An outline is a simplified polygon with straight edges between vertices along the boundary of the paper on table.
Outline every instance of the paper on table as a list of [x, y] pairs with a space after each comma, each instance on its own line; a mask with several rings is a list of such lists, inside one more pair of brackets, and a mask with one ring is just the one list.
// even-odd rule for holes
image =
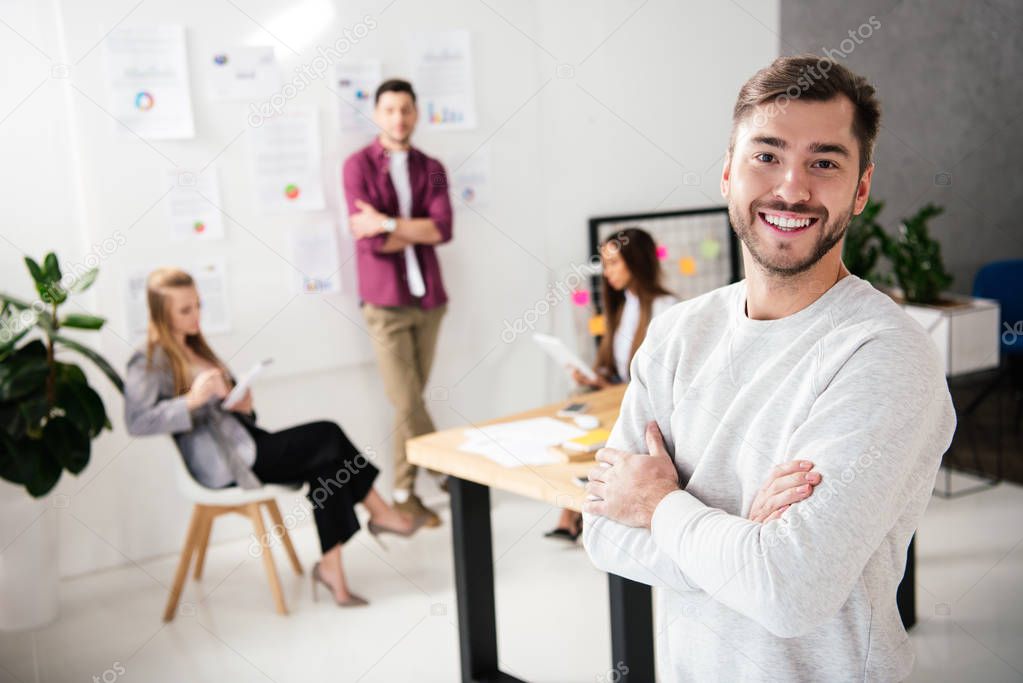
[[273, 362], [272, 357], [261, 361], [248, 370], [222, 402], [222, 407], [229, 409], [242, 399], [254, 380], [262, 371], [266, 367]]
[[574, 426], [549, 417], [542, 417], [503, 423], [465, 430], [466, 441], [459, 448], [463, 451], [479, 454], [505, 467], [555, 463], [561, 460], [550, 452], [549, 448], [567, 440], [581, 436], [587, 432]]

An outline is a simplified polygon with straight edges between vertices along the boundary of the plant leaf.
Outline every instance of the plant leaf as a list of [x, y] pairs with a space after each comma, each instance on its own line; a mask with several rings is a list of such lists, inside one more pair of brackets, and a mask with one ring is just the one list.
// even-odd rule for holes
[[77, 278], [70, 288], [71, 293], [79, 294], [87, 290], [94, 282], [98, 274], [98, 268], [92, 268], [84, 273], [81, 277]]
[[0, 367], [0, 401], [7, 401], [26, 396], [34, 391], [43, 391], [48, 373], [49, 367], [45, 359], [33, 358], [23, 359], [16, 355], [8, 359]]
[[74, 474], [79, 474], [89, 462], [91, 441], [87, 433], [80, 430], [72, 421], [65, 417], [57, 417], [49, 420], [43, 431], [43, 443], [45, 447], [61, 466]]
[[58, 370], [58, 378], [62, 381], [71, 383], [88, 384], [87, 379], [80, 367], [74, 364], [57, 362]]
[[96, 392], [86, 384], [62, 382], [58, 386], [57, 391], [58, 405], [65, 411], [65, 415], [79, 430], [84, 432], [91, 438], [97, 436], [107, 422], [107, 418], [102, 400]]
[[80, 329], [97, 330], [101, 328], [105, 322], [105, 318], [88, 314], [70, 313], [59, 323], [63, 326]]
[[[0, 344], [0, 360], [3, 360], [14, 348], [18, 341], [20, 341], [32, 329], [29, 327], [13, 334], [13, 336], [7, 337], [5, 336], [10, 333], [5, 330], [0, 330], [0, 341], [4, 342]], [[6, 341], [3, 341], [6, 338]]]
[[61, 280], [62, 276], [57, 257], [54, 252], [50, 252], [44, 257], [43, 272], [48, 282], [53, 283], [59, 282]]
[[26, 256], [24, 260], [31, 276], [37, 285], [46, 283], [46, 277], [44, 271], [35, 260]]
[[[37, 456], [28, 455], [22, 463], [28, 471], [25, 477], [25, 485], [30, 494], [37, 498], [45, 495], [50, 492], [59, 480], [62, 473], [62, 467], [60, 462], [53, 454], [37, 442], [35, 449]], [[27, 444], [33, 443], [30, 439], [25, 439], [15, 447], [22, 448]]]
[[110, 380], [121, 393], [123, 393], [124, 386], [121, 378], [109, 363], [95, 351], [73, 340], [58, 334], [53, 336], [54, 340], [90, 359]]
[[26, 473], [20, 459], [15, 451], [15, 441], [0, 432], [0, 477], [15, 484], [24, 484]]

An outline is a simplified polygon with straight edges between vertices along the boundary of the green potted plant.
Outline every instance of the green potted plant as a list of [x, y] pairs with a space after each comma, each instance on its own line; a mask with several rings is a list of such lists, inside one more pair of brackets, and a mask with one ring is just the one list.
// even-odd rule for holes
[[883, 208], [884, 202], [870, 198], [860, 214], [853, 216], [847, 229], [843, 247], [843, 262], [852, 274], [874, 283], [881, 280], [876, 268], [887, 235], [876, 218]]
[[0, 292], [0, 478], [11, 483], [3, 485], [0, 509], [6, 521], [32, 519], [14, 544], [11, 540], [4, 551], [0, 587], [3, 598], [0, 620], [0, 629], [34, 628], [55, 618], [57, 567], [55, 526], [51, 515], [43, 514], [49, 504], [41, 499], [57, 484], [64, 470], [78, 475], [89, 462], [92, 439], [111, 426], [101, 397], [90, 385], [82, 368], [64, 358], [67, 351], [89, 359], [120, 390], [124, 390], [121, 378], [101, 355], [64, 334], [64, 329], [99, 330], [105, 322], [102, 317], [75, 312], [62, 314], [60, 308], [71, 296], [86, 291], [96, 279], [97, 269], [88, 270], [79, 277], [63, 276], [56, 255], [49, 252], [41, 265], [29, 257], [25, 261], [39, 298], [31, 302]]
[[999, 363], [998, 334], [1000, 315], [998, 302], [948, 293], [945, 289], [954, 281], [943, 264], [940, 243], [931, 237], [928, 222], [943, 213], [944, 209], [929, 203], [901, 223], [895, 237], [882, 233], [881, 249], [891, 266], [890, 281], [898, 286], [890, 293], [909, 315], [915, 319], [929, 332], [944, 360], [946, 374], [955, 375], [994, 367]]
[[882, 247], [892, 266], [892, 276], [906, 302], [918, 304], [939, 304], [944, 291], [953, 281], [952, 276], [945, 270], [942, 258], [940, 243], [931, 238], [927, 223], [933, 218], [943, 213], [944, 209], [928, 203], [911, 217], [902, 221], [896, 238], [885, 237]]

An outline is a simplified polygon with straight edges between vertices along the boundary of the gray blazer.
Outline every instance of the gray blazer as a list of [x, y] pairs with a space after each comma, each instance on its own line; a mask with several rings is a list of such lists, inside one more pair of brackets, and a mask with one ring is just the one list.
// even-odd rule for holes
[[165, 434], [172, 435], [190, 473], [202, 486], [217, 488], [236, 483], [243, 488], [255, 488], [261, 485], [251, 469], [256, 457], [255, 441], [242, 423], [243, 419], [254, 425], [254, 418], [222, 409], [215, 398], [194, 410], [188, 410], [185, 395], [175, 396], [173, 374], [165, 352], [157, 346], [151, 365], [148, 369], [145, 350], [137, 350], [129, 360], [124, 390], [125, 416], [128, 432], [134, 436]]

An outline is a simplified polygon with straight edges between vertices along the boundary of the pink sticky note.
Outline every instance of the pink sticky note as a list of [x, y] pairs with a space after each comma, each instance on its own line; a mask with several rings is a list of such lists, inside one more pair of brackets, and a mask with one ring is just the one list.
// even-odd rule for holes
[[590, 299], [590, 293], [586, 290], [576, 290], [572, 292], [572, 300], [575, 305], [580, 306], [584, 306], [588, 304]]
[[663, 260], [667, 259], [668, 255], [668, 248], [664, 245], [658, 245], [656, 253], [658, 260]]

